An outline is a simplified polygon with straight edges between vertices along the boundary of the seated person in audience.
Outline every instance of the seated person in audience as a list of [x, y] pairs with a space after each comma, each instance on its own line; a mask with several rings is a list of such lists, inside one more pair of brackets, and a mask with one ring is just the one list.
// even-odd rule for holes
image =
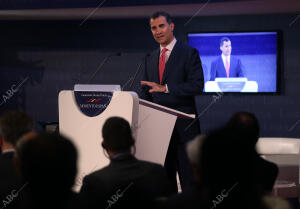
[[[254, 114], [246, 112], [238, 112], [231, 117], [227, 124], [228, 127], [232, 129], [235, 134], [239, 135], [242, 142], [246, 143], [246, 146], [252, 147], [254, 150], [259, 137], [259, 124], [257, 119]], [[278, 174], [278, 169], [277, 165], [262, 158], [258, 155], [255, 155], [255, 165], [256, 169], [254, 174], [256, 179], [256, 183], [261, 186], [261, 188], [265, 193], [271, 192]]]
[[23, 112], [19, 111], [9, 111], [0, 116], [0, 143], [3, 152], [0, 156], [0, 208], [18, 208], [20, 200], [20, 197], [18, 197], [10, 198], [13, 192], [18, 191], [21, 187], [21, 181], [20, 177], [16, 171], [14, 165], [13, 160], [15, 153], [15, 146], [20, 137], [24, 134], [32, 130], [33, 126], [33, 121], [28, 115]]
[[118, 117], [112, 117], [107, 119], [102, 129], [102, 133], [103, 139], [102, 146], [105, 152], [106, 151], [110, 161], [109, 165], [88, 175], [84, 178], [82, 187], [80, 193], [81, 196], [88, 204], [87, 208], [114, 208], [152, 208], [152, 201], [156, 198], [165, 197], [171, 194], [171, 189], [165, 171], [162, 166], [157, 164], [139, 160], [135, 158], [131, 151], [134, 146], [135, 142], [133, 138], [130, 126], [128, 122], [122, 118]]
[[195, 167], [197, 176], [197, 182], [195, 183], [193, 191], [185, 192], [170, 198], [165, 202], [161, 204], [159, 208], [171, 209], [186, 209], [207, 208], [209, 209], [216, 208], [220, 209], [225, 208], [247, 208], [251, 209], [256, 208], [267, 208], [262, 200], [263, 195], [259, 187], [256, 185], [254, 176], [253, 176], [255, 167], [254, 164], [253, 157], [256, 153], [254, 149], [247, 146], [242, 142], [238, 136], [233, 133], [231, 129], [227, 128], [223, 128], [215, 131], [202, 138], [202, 142], [198, 143], [199, 147], [198, 156], [198, 166]]
[[209, 204], [207, 202], [201, 201], [200, 197], [203, 193], [200, 183], [201, 182], [200, 178], [199, 167], [199, 161], [200, 149], [201, 145], [205, 139], [207, 137], [203, 135], [197, 135], [193, 140], [188, 143], [186, 148], [187, 150], [187, 155], [193, 169], [195, 178], [193, 184], [185, 190], [182, 193], [171, 196], [167, 201], [164, 199], [157, 200], [157, 208], [165, 209], [174, 209], [178, 208], [185, 209], [200, 209], [198, 208], [204, 209], [209, 208]]
[[16, 165], [22, 176], [24, 184], [22, 192], [26, 195], [26, 201], [23, 202], [23, 208], [28, 209], [41, 209], [39, 208], [48, 209], [72, 209], [83, 208], [79, 200], [79, 198], [71, 189], [74, 183], [77, 170], [77, 150], [70, 140], [58, 134], [52, 134], [43, 133], [39, 134], [34, 134], [25, 136], [18, 142], [16, 151]]
[[[186, 148], [189, 161], [190, 162], [192, 166], [196, 176], [198, 170], [197, 170], [199, 163], [199, 154], [201, 145], [203, 142], [206, 136], [204, 135], [197, 135], [192, 141], [188, 142], [187, 146]], [[196, 180], [197, 182], [197, 179]]]
[[201, 180], [200, 184], [207, 193], [202, 198], [210, 203], [211, 208], [256, 208], [264, 208], [261, 190], [257, 187], [254, 174], [255, 170], [255, 160], [256, 152], [254, 148], [246, 145], [240, 138], [239, 136], [234, 133], [234, 129], [224, 128], [213, 132], [206, 138], [201, 147], [200, 156], [199, 175]]

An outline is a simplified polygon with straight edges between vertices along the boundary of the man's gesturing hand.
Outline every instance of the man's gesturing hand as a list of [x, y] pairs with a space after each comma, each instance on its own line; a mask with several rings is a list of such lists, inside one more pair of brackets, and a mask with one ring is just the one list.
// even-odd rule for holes
[[161, 85], [153, 82], [145, 81], [141, 81], [141, 85], [146, 85], [152, 88], [149, 90], [149, 93], [158, 92], [166, 92], [166, 87], [165, 85]]

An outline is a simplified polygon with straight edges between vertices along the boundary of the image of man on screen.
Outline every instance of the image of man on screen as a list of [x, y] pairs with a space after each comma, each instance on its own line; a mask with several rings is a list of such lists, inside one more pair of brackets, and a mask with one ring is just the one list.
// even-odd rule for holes
[[223, 37], [220, 41], [220, 49], [222, 52], [221, 56], [220, 56], [215, 60], [212, 62], [211, 66], [210, 77], [210, 81], [214, 81], [216, 77], [228, 77], [226, 78], [233, 77], [245, 77], [245, 75], [243, 71], [243, 66], [240, 59], [231, 55], [232, 48], [231, 45], [231, 41], [228, 37]]

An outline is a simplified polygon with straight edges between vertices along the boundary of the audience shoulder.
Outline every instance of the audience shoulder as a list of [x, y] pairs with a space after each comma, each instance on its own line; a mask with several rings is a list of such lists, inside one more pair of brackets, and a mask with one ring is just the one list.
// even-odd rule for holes
[[160, 164], [152, 162], [141, 160], [139, 160], [139, 162], [144, 164], [145, 166], [157, 168], [162, 168], [164, 167]]

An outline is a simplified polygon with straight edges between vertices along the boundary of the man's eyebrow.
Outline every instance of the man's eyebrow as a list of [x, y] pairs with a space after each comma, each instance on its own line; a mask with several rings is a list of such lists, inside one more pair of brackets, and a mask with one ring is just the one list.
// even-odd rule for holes
[[165, 25], [164, 23], [160, 24], [159, 23], [159, 27], [161, 27]]

